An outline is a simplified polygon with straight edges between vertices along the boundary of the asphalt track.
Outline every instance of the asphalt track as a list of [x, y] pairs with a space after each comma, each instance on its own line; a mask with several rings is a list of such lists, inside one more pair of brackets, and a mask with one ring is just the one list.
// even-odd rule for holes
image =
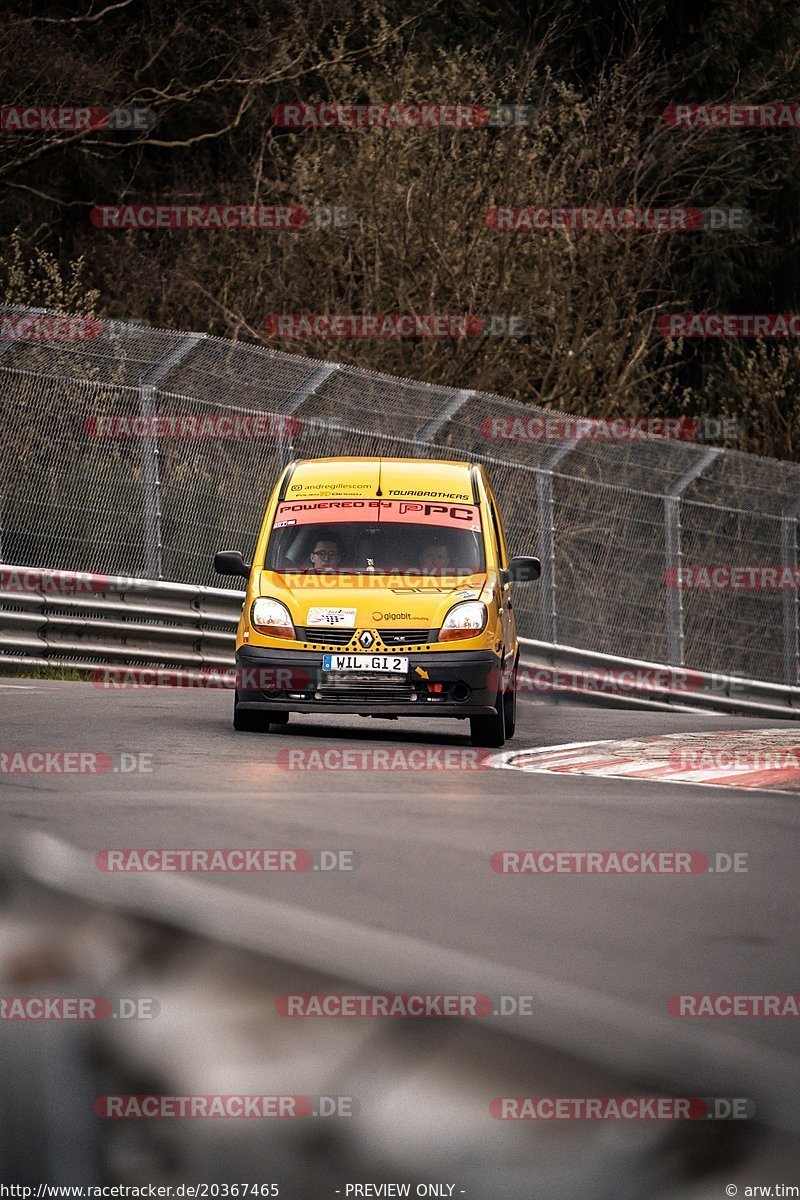
[[[293, 717], [284, 734], [236, 734], [230, 725], [231, 693], [177, 689], [103, 691], [89, 684], [9, 679], [0, 681], [0, 751], [88, 750], [152, 755], [152, 774], [0, 775], [0, 845], [36, 830], [93, 854], [103, 848], [297, 847], [353, 850], [358, 864], [353, 872], [282, 874], [221, 874], [200, 877], [203, 883], [383, 930], [590, 990], [610, 1005], [633, 1006], [663, 1018], [673, 993], [795, 993], [800, 927], [797, 898], [798, 797], [776, 792], [498, 770], [392, 771], [287, 770], [275, 762], [279, 750], [468, 747], [465, 723], [388, 722], [350, 717]], [[686, 850], [748, 854], [748, 872], [682, 876], [503, 876], [492, 871], [488, 859], [497, 849]], [[523, 703], [512, 748], [683, 731], [797, 728], [793, 723], [681, 713], [654, 713]], [[704, 1029], [792, 1058], [798, 1057], [796, 1019], [704, 1019]], [[136, 875], [113, 877], [121, 897], [141, 883]], [[492, 993], [492, 979], [475, 979], [475, 991]]]

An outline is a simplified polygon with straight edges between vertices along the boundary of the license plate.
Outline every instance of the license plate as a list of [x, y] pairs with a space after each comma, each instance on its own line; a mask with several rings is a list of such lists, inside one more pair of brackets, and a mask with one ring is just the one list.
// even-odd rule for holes
[[408, 673], [408, 656], [378, 655], [344, 654], [325, 653], [323, 657], [323, 671], [360, 671], [398, 673]]

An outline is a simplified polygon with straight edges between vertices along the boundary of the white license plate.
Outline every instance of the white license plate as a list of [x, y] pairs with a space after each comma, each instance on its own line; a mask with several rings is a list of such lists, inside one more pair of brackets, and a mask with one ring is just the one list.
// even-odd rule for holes
[[323, 657], [323, 671], [361, 671], [399, 673], [408, 673], [408, 656], [345, 654], [325, 653]]

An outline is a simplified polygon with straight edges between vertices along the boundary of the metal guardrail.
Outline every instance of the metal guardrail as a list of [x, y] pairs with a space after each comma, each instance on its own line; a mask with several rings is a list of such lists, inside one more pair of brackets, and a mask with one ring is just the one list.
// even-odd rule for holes
[[0, 664], [59, 667], [82, 671], [113, 665], [164, 666], [199, 670], [230, 668], [234, 662], [234, 638], [243, 600], [243, 592], [232, 590], [80, 572], [58, 571], [0, 564]]
[[532, 673], [534, 691], [554, 694], [560, 699], [572, 697], [579, 700], [614, 707], [644, 708], [657, 711], [710, 711], [787, 719], [800, 719], [800, 688], [705, 672], [605, 654], [531, 639], [520, 639], [522, 664]]
[[[234, 639], [244, 595], [241, 591], [169, 582], [0, 564], [0, 671], [3, 666], [70, 669], [80, 672], [96, 672], [105, 668], [179, 668], [185, 683], [201, 683], [211, 673], [230, 672], [234, 664]], [[520, 694], [659, 711], [702, 710], [800, 720], [800, 687], [751, 680], [600, 653], [544, 641], [521, 639], [521, 663], [524, 673]]]

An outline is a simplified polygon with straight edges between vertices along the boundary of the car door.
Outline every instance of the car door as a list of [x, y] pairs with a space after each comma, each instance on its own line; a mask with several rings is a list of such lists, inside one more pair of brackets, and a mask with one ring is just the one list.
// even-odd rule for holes
[[[501, 598], [501, 615], [503, 644], [505, 653], [504, 668], [504, 687], [508, 686], [510, 672], [512, 668], [516, 649], [516, 634], [511, 585], [508, 581], [503, 582], [502, 575], [498, 585]], [[492, 535], [495, 546], [498, 565], [503, 573], [508, 570], [508, 553], [494, 495], [487, 483], [486, 491], [492, 526]]]

